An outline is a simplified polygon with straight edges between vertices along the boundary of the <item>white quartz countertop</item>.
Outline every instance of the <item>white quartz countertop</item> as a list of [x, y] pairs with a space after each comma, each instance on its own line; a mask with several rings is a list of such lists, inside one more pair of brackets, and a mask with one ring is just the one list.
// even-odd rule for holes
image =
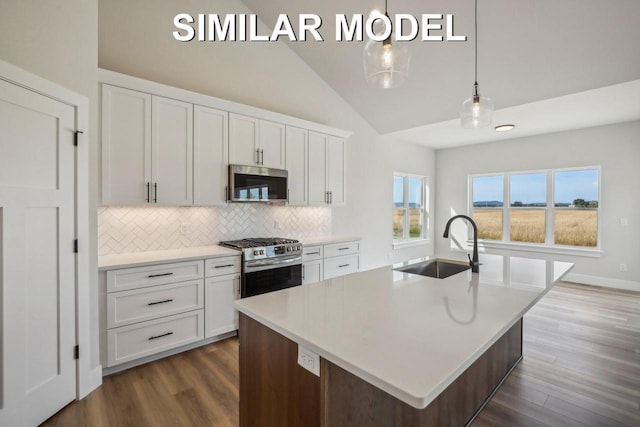
[[360, 237], [348, 236], [322, 236], [324, 237], [306, 238], [301, 239], [303, 246], [322, 245], [326, 244], [341, 243], [355, 241], [360, 241], [361, 239]]
[[158, 263], [186, 261], [190, 260], [228, 256], [241, 256], [241, 252], [236, 250], [227, 248], [220, 246], [204, 246], [202, 247], [194, 247], [166, 250], [119, 254], [102, 256], [98, 257], [98, 266], [99, 270], [105, 270], [157, 264]]
[[389, 266], [316, 283], [239, 300], [234, 304], [238, 310], [415, 408], [424, 408], [447, 387], [512, 326], [574, 266], [570, 263], [492, 255], [480, 255], [480, 274], [474, 274], [468, 270], [445, 279], [436, 279], [395, 271]]

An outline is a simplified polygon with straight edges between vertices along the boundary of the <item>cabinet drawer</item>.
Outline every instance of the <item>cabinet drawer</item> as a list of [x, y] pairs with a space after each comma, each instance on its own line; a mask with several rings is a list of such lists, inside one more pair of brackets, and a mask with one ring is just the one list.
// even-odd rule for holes
[[324, 280], [326, 280], [352, 273], [357, 272], [359, 268], [359, 255], [355, 254], [356, 255], [349, 255], [340, 257], [330, 258], [329, 259], [325, 258], [324, 263]]
[[160, 317], [203, 308], [204, 294], [204, 279], [199, 280], [163, 285], [140, 289], [111, 293], [107, 294], [107, 327], [112, 328], [140, 322]]
[[326, 258], [351, 254], [359, 252], [359, 242], [344, 242], [346, 243], [333, 244], [324, 246], [324, 257]]
[[241, 256], [229, 256], [227, 257], [214, 258], [205, 260], [205, 276], [208, 277], [237, 273], [241, 272]]
[[321, 259], [323, 258], [323, 246], [319, 245], [313, 246], [303, 247], [302, 252], [302, 261], [309, 261]]
[[204, 278], [204, 262], [201, 260], [195, 261], [163, 264], [114, 270], [107, 271], [107, 292], [126, 290], [171, 283], [172, 283]]
[[107, 366], [109, 367], [184, 345], [204, 339], [203, 328], [203, 309], [150, 321], [108, 330], [108, 349]]

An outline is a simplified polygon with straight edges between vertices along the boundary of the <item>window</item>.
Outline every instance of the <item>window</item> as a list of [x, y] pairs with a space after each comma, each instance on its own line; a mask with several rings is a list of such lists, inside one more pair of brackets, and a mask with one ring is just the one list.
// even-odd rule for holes
[[427, 190], [426, 177], [422, 176], [398, 173], [394, 173], [393, 182], [393, 238], [395, 242], [424, 239], [426, 235], [426, 216]]
[[600, 170], [598, 166], [588, 168], [538, 171], [471, 176], [470, 181], [471, 214], [478, 225], [478, 234], [481, 239], [505, 242], [526, 243], [553, 246], [568, 246], [594, 248], [599, 247], [598, 234], [599, 188]]

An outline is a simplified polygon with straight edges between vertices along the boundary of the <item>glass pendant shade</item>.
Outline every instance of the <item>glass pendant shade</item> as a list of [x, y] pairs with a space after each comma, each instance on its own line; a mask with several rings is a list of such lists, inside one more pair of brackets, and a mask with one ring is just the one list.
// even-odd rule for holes
[[474, 86], [473, 96], [463, 102], [461, 112], [461, 123], [463, 128], [468, 129], [475, 129], [485, 127], [491, 124], [494, 106], [490, 98], [480, 96], [477, 82]]
[[365, 80], [371, 85], [382, 88], [391, 88], [399, 86], [408, 78], [410, 61], [410, 52], [407, 46], [401, 43], [393, 42], [389, 39], [382, 42], [371, 39], [365, 44], [364, 55], [363, 53]]

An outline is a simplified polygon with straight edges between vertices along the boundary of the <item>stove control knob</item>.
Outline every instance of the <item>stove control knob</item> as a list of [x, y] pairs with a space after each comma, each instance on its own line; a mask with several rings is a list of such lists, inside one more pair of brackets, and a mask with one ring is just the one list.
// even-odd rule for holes
[[260, 250], [260, 255], [264, 255], [265, 254], [265, 250]]

